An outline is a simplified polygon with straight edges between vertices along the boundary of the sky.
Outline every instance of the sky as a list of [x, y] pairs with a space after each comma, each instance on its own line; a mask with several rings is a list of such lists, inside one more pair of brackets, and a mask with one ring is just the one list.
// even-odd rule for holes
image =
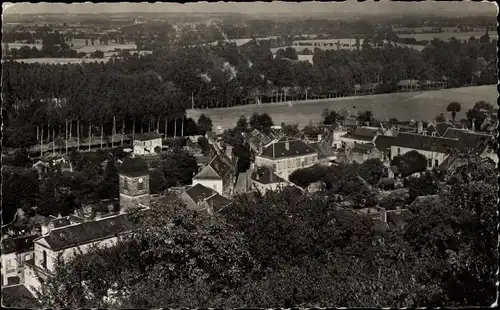
[[251, 3], [225, 2], [219, 2], [213, 3], [201, 2], [181, 4], [177, 3], [130, 3], [124, 2], [119, 4], [115, 3], [100, 3], [94, 4], [89, 2], [76, 4], [48, 3], [43, 2], [34, 4], [23, 2], [14, 4], [7, 2], [3, 4], [4, 14], [16, 14], [67, 13], [73, 14], [82, 13], [113, 13], [136, 12], [196, 12], [247, 13], [251, 14], [260, 13], [279, 13], [283, 12], [296, 13], [345, 13], [364, 14], [393, 13], [397, 14], [414, 11], [434, 13], [442, 12], [446, 15], [463, 14], [467, 15], [484, 13], [497, 14], [497, 8], [496, 3], [489, 3], [485, 1], [480, 3], [468, 1], [458, 2], [439, 2], [430, 0], [418, 3], [393, 2], [386, 0], [377, 3], [373, 2], [357, 2], [353, 0], [338, 3], [304, 2], [295, 3], [275, 2], [270, 3], [256, 2]]

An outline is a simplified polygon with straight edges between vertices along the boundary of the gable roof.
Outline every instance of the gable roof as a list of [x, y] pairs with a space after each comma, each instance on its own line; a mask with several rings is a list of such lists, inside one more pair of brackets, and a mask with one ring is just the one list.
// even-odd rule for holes
[[149, 132], [145, 133], [141, 133], [135, 134], [134, 139], [134, 140], [139, 141], [144, 141], [156, 139], [163, 138], [163, 135], [155, 133], [156, 132]]
[[419, 150], [431, 151], [441, 153], [448, 153], [450, 149], [456, 149], [460, 147], [458, 139], [453, 139], [415, 134], [407, 133], [401, 133], [397, 135], [395, 140], [391, 141], [392, 146], [396, 146]]
[[436, 124], [432, 124], [427, 127], [426, 131], [428, 135], [432, 135], [432, 132], [437, 132], [435, 133], [439, 136], [443, 136], [446, 131], [450, 128], [454, 128], [455, 127], [451, 124], [446, 122], [440, 122]]
[[252, 174], [251, 178], [253, 180], [263, 184], [271, 184], [283, 182], [287, 182], [286, 181], [277, 175], [268, 167], [263, 166], [255, 169]]
[[[278, 158], [282, 158], [302, 156], [309, 155], [317, 153], [314, 149], [301, 140], [293, 139], [287, 137], [283, 137], [267, 146], [262, 152], [261, 156], [274, 159]], [[288, 148], [286, 147], [288, 143]]]
[[3, 255], [11, 253], [26, 252], [33, 249], [33, 241], [40, 236], [36, 235], [29, 235], [31, 236], [26, 236], [15, 238], [7, 238], [2, 241], [2, 247], [1, 252]]
[[197, 184], [187, 189], [185, 192], [193, 201], [196, 205], [204, 201], [208, 198], [216, 194], [214, 193], [217, 193], [213, 190], [200, 184]]
[[220, 211], [232, 203], [232, 201], [218, 194], [215, 194], [207, 199], [203, 202], [203, 206], [208, 208], [210, 211], [214, 212], [218, 212]]
[[217, 155], [212, 158], [212, 159], [199, 173], [195, 175], [193, 179], [206, 179], [223, 180], [223, 182], [227, 182], [231, 175], [234, 170]]
[[72, 225], [52, 230], [46, 235], [36, 240], [35, 242], [45, 241], [50, 248], [55, 251], [86, 244], [99, 240], [110, 238], [130, 231], [139, 227], [128, 220], [127, 214], [123, 214], [115, 216], [108, 217], [95, 221], [90, 221], [75, 225]]

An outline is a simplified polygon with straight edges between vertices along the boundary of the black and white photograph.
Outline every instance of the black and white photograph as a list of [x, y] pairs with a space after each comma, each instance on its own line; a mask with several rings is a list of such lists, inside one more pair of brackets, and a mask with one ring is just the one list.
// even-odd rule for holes
[[498, 306], [498, 175], [497, 134], [498, 120], [497, 3], [485, 1], [348, 1], [340, 2], [230, 2], [2, 3], [1, 130], [1, 291], [3, 307], [28, 309], [291, 308], [345, 307], [350, 308], [458, 308]]

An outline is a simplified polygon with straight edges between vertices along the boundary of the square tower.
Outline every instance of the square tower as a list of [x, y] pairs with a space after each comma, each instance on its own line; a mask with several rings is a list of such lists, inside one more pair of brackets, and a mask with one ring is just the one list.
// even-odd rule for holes
[[149, 208], [150, 204], [149, 183], [149, 172], [147, 164], [143, 159], [137, 158], [129, 158], [124, 161], [120, 167], [119, 172], [120, 211], [122, 212], [128, 212], [132, 210], [147, 207]]

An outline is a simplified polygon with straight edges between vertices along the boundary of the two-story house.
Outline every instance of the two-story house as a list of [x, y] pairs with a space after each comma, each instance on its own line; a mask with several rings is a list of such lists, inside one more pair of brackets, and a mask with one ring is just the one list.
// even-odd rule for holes
[[276, 174], [283, 179], [288, 180], [289, 175], [294, 171], [298, 169], [310, 167], [314, 165], [318, 162], [318, 153], [311, 147], [304, 142], [300, 140], [284, 137], [276, 141], [274, 141], [264, 148], [261, 154], [255, 157], [255, 162], [256, 166], [264, 166], [271, 167]]
[[218, 155], [215, 155], [212, 159], [206, 166], [202, 168], [200, 172], [193, 177], [193, 185], [200, 184], [213, 190], [222, 195], [230, 195], [234, 184], [235, 174], [233, 167], [228, 164]]
[[162, 135], [152, 132], [148, 133], [136, 134], [133, 141], [133, 151], [135, 155], [153, 155], [157, 154], [157, 150], [162, 150]]
[[128, 215], [124, 214], [120, 214], [72, 225], [52, 229], [45, 234], [34, 240], [34, 255], [29, 259], [24, 261], [24, 269], [25, 273], [24, 278], [26, 288], [35, 296], [43, 283], [54, 271], [59, 255], [64, 261], [73, 257], [80, 251], [84, 253], [89, 250], [92, 246], [104, 247], [116, 244], [118, 240], [128, 233], [139, 227], [128, 219]]

